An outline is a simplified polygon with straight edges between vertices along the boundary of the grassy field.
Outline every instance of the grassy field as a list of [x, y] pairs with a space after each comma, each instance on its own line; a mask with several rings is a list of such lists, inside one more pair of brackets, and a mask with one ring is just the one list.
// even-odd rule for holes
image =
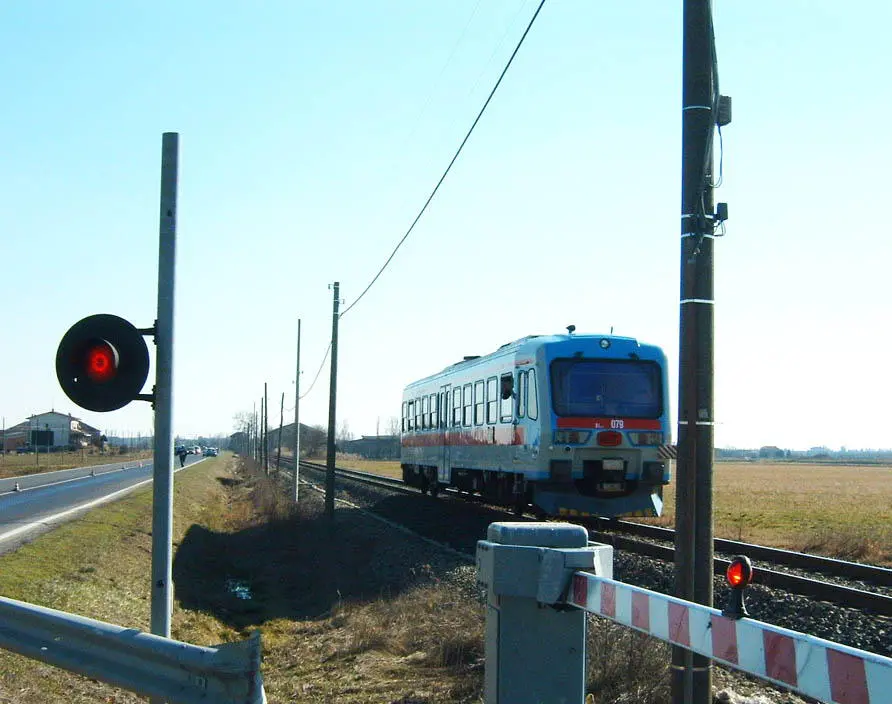
[[[892, 566], [892, 467], [876, 465], [839, 465], [768, 462], [723, 462], [714, 464], [714, 522], [716, 536]], [[675, 513], [675, 483], [666, 489], [664, 516], [651, 521], [671, 526]]]
[[131, 461], [152, 457], [152, 450], [142, 450], [124, 454], [110, 453], [67, 452], [17, 454], [8, 454], [0, 455], [0, 478], [25, 475], [80, 467]]
[[[879, 465], [839, 465], [772, 462], [723, 462], [714, 464], [714, 524], [716, 537], [743, 541], [892, 566], [892, 467]], [[401, 477], [399, 462], [338, 458], [338, 465], [397, 478]], [[655, 519], [635, 519], [666, 526], [674, 525], [675, 507], [675, 481], [664, 490], [664, 515]]]

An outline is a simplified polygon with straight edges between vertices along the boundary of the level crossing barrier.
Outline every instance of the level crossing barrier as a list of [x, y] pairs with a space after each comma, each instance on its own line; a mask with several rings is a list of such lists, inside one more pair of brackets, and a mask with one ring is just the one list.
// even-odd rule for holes
[[487, 590], [485, 696], [486, 704], [581, 704], [585, 695], [585, 664], [586, 613], [595, 614], [818, 700], [838, 704], [878, 704], [892, 700], [892, 659], [751, 619], [727, 617], [719, 610], [612, 580], [613, 547], [588, 542], [585, 529], [573, 524], [503, 522], [490, 524], [486, 539], [477, 543], [478, 580]]
[[198, 646], [11, 599], [0, 597], [0, 647], [34, 659], [124, 688], [172, 704], [262, 704], [266, 702], [260, 667], [261, 651], [260, 635], [256, 634], [246, 641], [210, 647]]

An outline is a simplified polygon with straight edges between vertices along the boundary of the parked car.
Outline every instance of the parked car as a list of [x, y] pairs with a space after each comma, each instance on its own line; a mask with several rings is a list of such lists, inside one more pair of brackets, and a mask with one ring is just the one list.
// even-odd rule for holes
[[218, 456], [218, 452], [217, 448], [211, 447], [209, 447], [205, 449], [204, 454], [205, 457], [214, 457]]

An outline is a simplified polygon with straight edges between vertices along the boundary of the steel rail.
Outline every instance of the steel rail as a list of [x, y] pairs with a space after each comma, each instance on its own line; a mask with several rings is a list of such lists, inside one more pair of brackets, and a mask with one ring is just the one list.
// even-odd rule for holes
[[[881, 615], [892, 617], [892, 596], [822, 581], [759, 566], [755, 571], [754, 583], [853, 608], [873, 611]], [[879, 575], [880, 582], [892, 570], [784, 550], [719, 539], [716, 543], [716, 550], [727, 553], [744, 554], [751, 558], [782, 563], [783, 556], [789, 556], [800, 567], [819, 571], [829, 565], [851, 565], [861, 569], [861, 575]], [[674, 547], [646, 542], [599, 530], [590, 530], [591, 540], [605, 543], [626, 551], [672, 563], [674, 557]], [[343, 477], [367, 484], [408, 493], [417, 493], [417, 489], [410, 489], [400, 480], [357, 470], [337, 468], [337, 473]], [[674, 542], [674, 530], [630, 522], [599, 519], [612, 528], [624, 529], [628, 526], [641, 527], [640, 536]], [[715, 574], [723, 576], [731, 560], [715, 558], [713, 569]], [[301, 460], [301, 465], [311, 470], [325, 471], [326, 466]], [[288, 463], [293, 466], [293, 459], [289, 458]], [[861, 579], [878, 579], [873, 576]], [[814, 558], [811, 563], [805, 558]]]
[[[783, 549], [724, 539], [714, 539], [715, 551], [730, 554], [743, 554], [755, 560], [770, 562], [789, 567], [797, 567], [852, 579], [869, 581], [877, 585], [892, 588], [892, 569], [883, 567]], [[627, 521], [604, 521], [599, 523], [602, 529], [615, 528], [629, 534], [673, 542], [676, 536], [673, 529]]]

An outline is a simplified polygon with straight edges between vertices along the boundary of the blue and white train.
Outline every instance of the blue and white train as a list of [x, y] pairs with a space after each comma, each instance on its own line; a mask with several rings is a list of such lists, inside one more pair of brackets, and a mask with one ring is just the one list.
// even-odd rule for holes
[[494, 502], [513, 505], [517, 511], [531, 507], [542, 515], [655, 516], [662, 511], [662, 487], [670, 481], [671, 467], [668, 459], [671, 437], [666, 357], [660, 348], [630, 338], [608, 335], [574, 334], [572, 325], [568, 334], [523, 337], [485, 356], [469, 357], [435, 374], [407, 385], [402, 398], [401, 464], [404, 482], [434, 494], [446, 487], [479, 494]]

